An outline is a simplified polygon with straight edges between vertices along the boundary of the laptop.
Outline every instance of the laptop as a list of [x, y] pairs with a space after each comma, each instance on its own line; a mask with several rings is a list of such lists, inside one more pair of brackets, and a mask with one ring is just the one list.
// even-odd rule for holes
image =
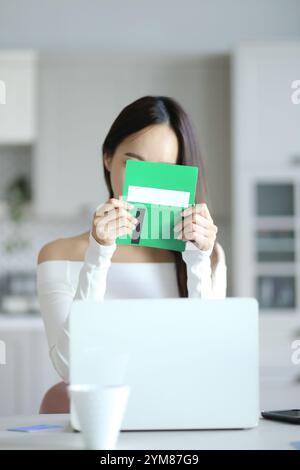
[[[162, 299], [109, 299], [101, 302], [77, 300], [73, 302], [70, 317], [70, 384], [90, 384], [105, 385], [130, 384], [130, 392], [122, 424], [121, 430], [163, 430], [232, 429], [251, 428], [258, 425], [259, 415], [259, 370], [258, 303], [255, 298], [204, 299], [196, 298], [166, 298]], [[71, 425], [76, 431], [80, 428], [73, 403], [71, 403]]]

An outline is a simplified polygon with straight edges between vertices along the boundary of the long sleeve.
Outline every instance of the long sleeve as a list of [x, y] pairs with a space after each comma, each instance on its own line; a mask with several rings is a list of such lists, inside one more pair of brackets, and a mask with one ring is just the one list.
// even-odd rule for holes
[[111, 264], [111, 258], [116, 248], [116, 243], [107, 246], [101, 245], [95, 240], [90, 232], [89, 239], [89, 244], [85, 256], [84, 264], [80, 272], [78, 286], [74, 299], [81, 299], [101, 301], [104, 297], [106, 289], [106, 282], [108, 269]]
[[191, 242], [187, 242], [185, 249], [182, 253], [182, 257], [186, 264], [187, 272], [187, 279], [188, 297], [211, 298], [226, 298], [227, 280], [227, 267], [225, 263], [225, 257], [222, 248], [218, 244], [218, 249], [219, 259], [215, 269], [212, 272], [211, 263], [211, 258], [212, 250], [200, 250]]
[[100, 301], [105, 297], [107, 273], [111, 263], [111, 258], [116, 248], [116, 244], [105, 246], [98, 243], [90, 233], [89, 238], [89, 244], [85, 254], [84, 262], [79, 274], [77, 289], [75, 290], [71, 282], [67, 268], [68, 261], [45, 262], [38, 265], [37, 274], [37, 290], [40, 307], [45, 327], [51, 359], [55, 369], [65, 382], [68, 382], [69, 376], [69, 315], [73, 301], [79, 299], [86, 299]]

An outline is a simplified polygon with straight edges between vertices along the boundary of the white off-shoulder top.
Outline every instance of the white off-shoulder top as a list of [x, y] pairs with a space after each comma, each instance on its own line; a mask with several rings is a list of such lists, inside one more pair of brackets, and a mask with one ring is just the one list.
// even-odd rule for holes
[[[37, 267], [37, 290], [40, 308], [45, 327], [51, 360], [55, 369], [66, 383], [69, 379], [69, 361], [68, 357], [69, 343], [68, 319], [71, 306], [73, 301], [79, 299], [102, 301], [106, 299], [135, 298], [160, 298], [179, 297], [177, 284], [175, 262], [126, 263], [110, 262], [116, 248], [116, 244], [105, 246], [98, 243], [90, 233], [89, 242], [84, 261], [54, 260], [42, 262]], [[224, 260], [220, 260], [212, 273], [210, 257], [211, 251], [202, 251], [195, 247], [193, 243], [187, 242], [182, 257], [187, 267], [187, 285], [189, 297], [210, 298], [225, 298], [227, 285], [227, 268]]]

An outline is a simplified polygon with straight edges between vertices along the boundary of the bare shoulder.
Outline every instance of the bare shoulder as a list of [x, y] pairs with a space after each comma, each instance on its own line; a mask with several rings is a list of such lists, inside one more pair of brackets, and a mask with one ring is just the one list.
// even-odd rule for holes
[[84, 257], [88, 244], [88, 232], [84, 233], [76, 236], [57, 239], [47, 243], [41, 249], [38, 255], [38, 264], [46, 261], [59, 260], [82, 261]]

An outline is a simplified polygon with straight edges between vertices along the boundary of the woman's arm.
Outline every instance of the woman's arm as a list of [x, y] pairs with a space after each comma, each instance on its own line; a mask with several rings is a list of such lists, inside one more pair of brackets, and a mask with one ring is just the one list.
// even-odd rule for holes
[[225, 256], [222, 257], [218, 255], [224, 254], [223, 250], [219, 244], [217, 244], [218, 260], [215, 268], [212, 272], [211, 259], [212, 249], [204, 251], [196, 247], [193, 243], [188, 241], [186, 244], [185, 251], [182, 252], [182, 257], [186, 264], [187, 272], [187, 277], [188, 297], [211, 298], [226, 298], [227, 280], [227, 267], [225, 263]]
[[106, 289], [106, 281], [108, 269], [111, 264], [111, 258], [116, 248], [116, 243], [109, 245], [102, 245], [95, 240], [91, 233], [89, 235], [89, 244], [86, 252], [83, 266], [80, 272], [78, 285], [74, 299], [86, 299], [99, 301], [103, 300]]
[[215, 266], [212, 272], [212, 278], [213, 292], [214, 298], [218, 298], [222, 299], [226, 298], [227, 294], [227, 269], [225, 253], [221, 245], [217, 242], [215, 246], [216, 250], [217, 262], [216, 260]]
[[[218, 229], [211, 216], [206, 203], [197, 203], [181, 211], [182, 220], [175, 225], [174, 230], [178, 238], [186, 241], [185, 251], [181, 254], [185, 262], [187, 269], [187, 285], [189, 297], [214, 298], [226, 298], [227, 271], [224, 252], [221, 247], [216, 241], [216, 236]], [[214, 252], [218, 256], [212, 273], [212, 262], [211, 257], [214, 246], [217, 248]]]
[[[68, 325], [69, 315], [73, 301], [79, 299], [86, 299], [100, 301], [105, 297], [107, 273], [111, 263], [111, 258], [116, 248], [116, 244], [108, 245], [100, 245], [93, 237], [90, 232], [89, 239], [89, 244], [85, 254], [84, 262], [80, 272], [76, 291], [72, 284], [66, 267], [68, 262], [59, 261], [55, 263], [39, 263], [37, 271], [37, 289], [41, 312], [45, 326], [51, 360], [56, 370], [66, 383], [69, 379], [69, 329]], [[43, 255], [38, 258], [43, 260]]]

